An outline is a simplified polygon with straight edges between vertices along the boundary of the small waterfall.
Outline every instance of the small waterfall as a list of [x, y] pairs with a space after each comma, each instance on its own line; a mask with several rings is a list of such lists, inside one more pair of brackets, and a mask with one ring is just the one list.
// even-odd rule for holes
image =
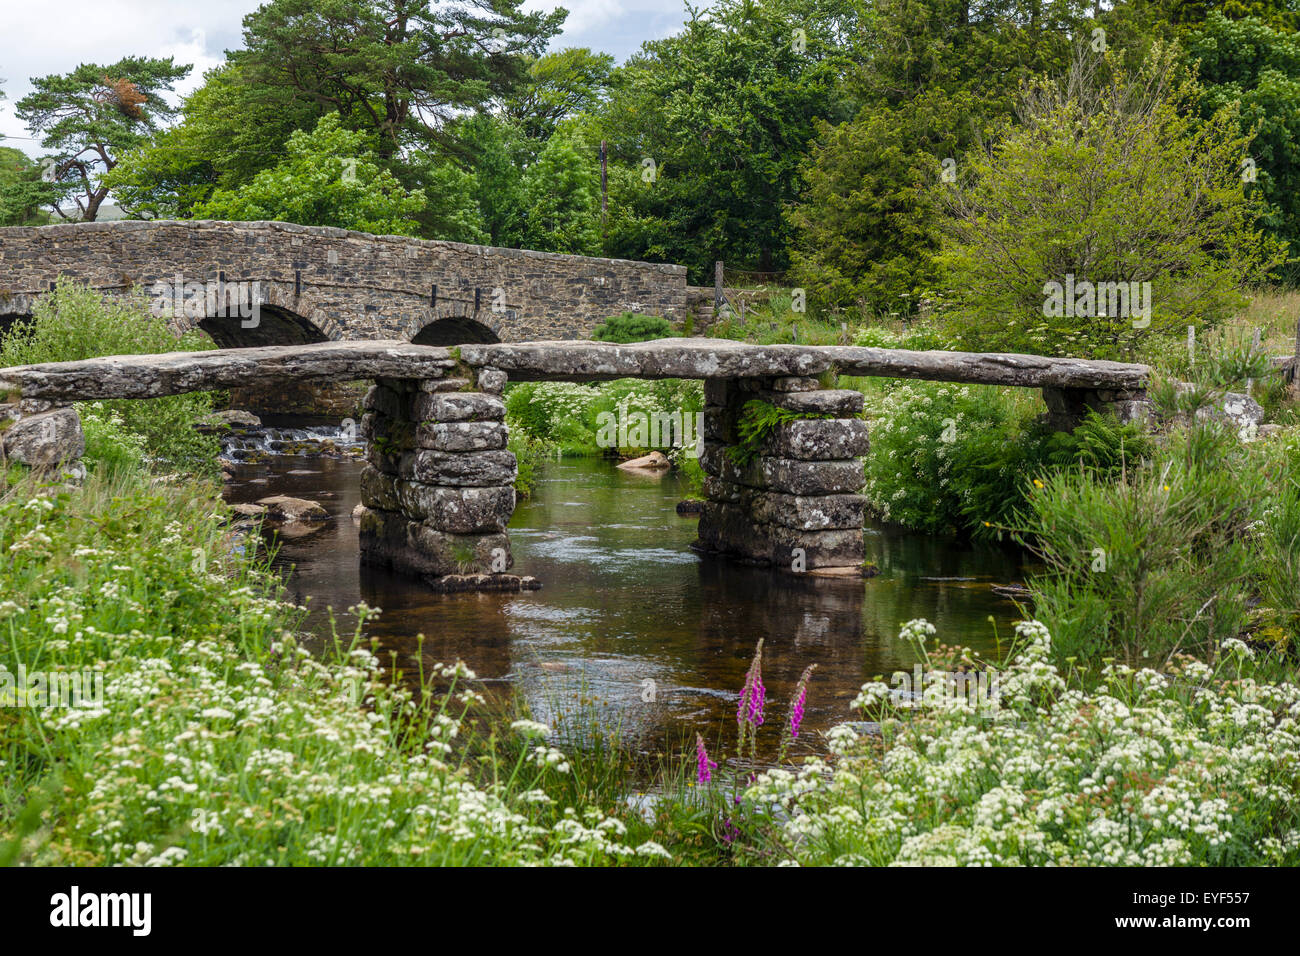
[[364, 443], [360, 438], [358, 428], [350, 423], [346, 425], [306, 425], [299, 427], [258, 426], [233, 428], [221, 436], [221, 460], [231, 463], [254, 461], [268, 456], [337, 457], [359, 457], [364, 451]]

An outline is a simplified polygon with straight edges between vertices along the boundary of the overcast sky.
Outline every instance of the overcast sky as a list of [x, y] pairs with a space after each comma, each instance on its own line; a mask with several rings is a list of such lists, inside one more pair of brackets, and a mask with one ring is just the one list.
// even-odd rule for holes
[[[127, 55], [174, 56], [178, 62], [194, 64], [194, 70], [177, 92], [187, 93], [198, 85], [204, 72], [224, 59], [223, 51], [241, 46], [243, 16], [260, 5], [258, 0], [60, 0], [57, 4], [35, 0], [0, 0], [0, 74], [6, 99], [0, 105], [0, 143], [37, 155], [42, 149], [13, 113], [13, 103], [30, 91], [29, 77], [70, 71], [82, 62], [111, 63]], [[684, 0], [525, 0], [525, 9], [550, 9], [562, 5], [570, 11], [563, 33], [552, 42], [552, 47], [583, 46], [614, 54], [620, 61], [636, 50], [643, 40], [662, 37], [676, 31], [685, 19]]]

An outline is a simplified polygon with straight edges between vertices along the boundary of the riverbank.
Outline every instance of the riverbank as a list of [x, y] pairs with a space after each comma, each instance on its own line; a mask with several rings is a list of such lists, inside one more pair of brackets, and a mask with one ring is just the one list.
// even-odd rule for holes
[[[629, 784], [632, 760], [591, 709], [545, 724], [525, 714], [486, 710], [477, 677], [455, 660], [422, 668], [413, 683], [393, 673], [394, 661], [356, 640], [371, 609], [349, 608], [314, 656], [303, 647], [303, 608], [284, 601], [279, 580], [247, 549], [233, 548], [212, 484], [163, 485], [141, 475], [89, 479], [82, 489], [13, 488], [0, 508], [0, 548], [14, 560], [0, 599], [4, 667], [11, 672], [100, 675], [103, 696], [66, 708], [27, 687], [22, 705], [3, 709], [0, 851], [5, 861], [32, 864], [524, 864], [857, 862], [1296, 863], [1300, 856], [1294, 792], [1300, 765], [1300, 692], [1239, 641], [1226, 645], [1214, 666], [1185, 661], [1167, 675], [1108, 665], [1097, 683], [1076, 669], [1057, 670], [1042, 625], [1022, 628], [1009, 665], [934, 646], [925, 625], [913, 623], [901, 635], [930, 670], [985, 669], [1000, 676], [1002, 693], [996, 716], [962, 704], [909, 708], [883, 684], [867, 683], [854, 703], [868, 722], [847, 722], [828, 733], [831, 754], [745, 768], [744, 747], [723, 738], [659, 758], [649, 800]], [[761, 740], [780, 742], [799, 729], [799, 694], [791, 701], [749, 694], [741, 716]]]

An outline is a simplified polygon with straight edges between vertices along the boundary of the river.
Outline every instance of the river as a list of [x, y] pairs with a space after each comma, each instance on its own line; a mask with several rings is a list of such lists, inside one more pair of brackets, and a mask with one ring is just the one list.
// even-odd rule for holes
[[583, 459], [548, 462], [532, 497], [521, 502], [509, 524], [516, 571], [540, 578], [542, 590], [518, 593], [433, 595], [415, 580], [359, 566], [356, 521], [360, 462], [275, 455], [255, 464], [236, 465], [225, 495], [233, 504], [279, 493], [316, 500], [329, 510], [333, 520], [312, 536], [282, 540], [276, 558], [294, 600], [311, 608], [309, 629], [327, 634], [329, 607], [349, 633], [355, 622], [343, 610], [360, 602], [383, 610], [364, 627], [384, 651], [396, 652], [400, 666], [413, 671], [422, 633], [425, 664], [463, 660], [491, 692], [518, 696], [536, 720], [552, 723], [582, 708], [620, 731], [624, 744], [648, 753], [680, 745], [698, 731], [712, 744], [734, 745], [737, 697], [758, 638], [764, 639], [763, 671], [769, 705], [760, 751], [773, 753], [795, 684], [806, 666], [816, 663], [796, 753], [820, 748], [817, 732], [855, 716], [849, 706], [864, 681], [913, 668], [917, 654], [897, 638], [900, 623], [922, 616], [936, 625], [941, 641], [968, 645], [981, 654], [996, 654], [995, 625], [1004, 642], [1020, 615], [1012, 602], [991, 592], [991, 585], [1023, 580], [1022, 553], [1008, 547], [977, 545], [875, 527], [866, 530], [867, 556], [882, 572], [871, 579], [819, 579], [748, 567], [692, 553], [696, 519], [675, 514], [684, 490], [676, 476], [648, 477], [619, 470], [605, 460]]

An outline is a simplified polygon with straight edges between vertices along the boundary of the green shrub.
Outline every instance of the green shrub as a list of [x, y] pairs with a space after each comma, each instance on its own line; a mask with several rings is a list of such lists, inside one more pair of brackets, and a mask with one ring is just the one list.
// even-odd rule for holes
[[[49, 362], [70, 361], [115, 354], [141, 354], [213, 348], [212, 342], [200, 332], [191, 331], [177, 337], [168, 327], [165, 319], [153, 316], [141, 301], [106, 300], [89, 286], [61, 279], [54, 292], [40, 298], [30, 319], [17, 321], [0, 345], [0, 367]], [[215, 473], [219, 444], [216, 438], [194, 432], [194, 423], [212, 411], [212, 397], [202, 392], [150, 399], [105, 401], [102, 408], [120, 419], [120, 427], [143, 437], [146, 456], [160, 466], [198, 473]]]
[[86, 445], [84, 460], [88, 468], [109, 473], [144, 468], [146, 461], [146, 444], [144, 436], [128, 428], [119, 413], [100, 402], [78, 404]]
[[517, 470], [514, 486], [519, 497], [526, 498], [531, 496], [539, 478], [540, 463], [548, 448], [547, 444], [520, 432], [511, 431], [507, 444], [507, 449], [516, 456]]
[[629, 312], [608, 317], [604, 322], [596, 327], [592, 335], [593, 340], [615, 343], [629, 343], [671, 337], [675, 335], [670, 323], [665, 318]]
[[[1172, 48], [1156, 46], [1142, 59], [1139, 71], [1127, 75], [1116, 56], [1079, 55], [1067, 78], [1032, 85], [1023, 90], [1019, 119], [992, 147], [972, 150], [959, 165], [959, 181], [936, 185], [947, 210], [947, 242], [939, 258], [952, 307], [947, 317], [969, 348], [1121, 358], [1156, 337], [1182, 335], [1189, 324], [1204, 328], [1227, 318], [1242, 303], [1241, 286], [1263, 279], [1285, 257], [1283, 247], [1255, 227], [1264, 207], [1258, 190], [1247, 190], [1240, 173], [1250, 142], [1229, 105], [1206, 120], [1197, 115], [1198, 88]], [[1084, 282], [1133, 284], [1149, 292], [1150, 313], [1118, 301], [1065, 303], [1049, 295]]]
[[1249, 623], [1252, 585], [1261, 568], [1255, 525], [1266, 511], [1270, 483], [1231, 429], [1209, 421], [1177, 431], [1155, 459], [1118, 477], [1104, 470], [1068, 469], [1045, 477], [1027, 499], [1024, 538], [1045, 564], [1045, 571], [1031, 579], [1037, 616], [1053, 629], [1061, 654], [1091, 661], [1116, 653], [1131, 661], [1164, 662], [1178, 651], [1201, 652], [1243, 632]]
[[867, 459], [865, 492], [881, 519], [930, 533], [968, 532], [980, 535], [995, 534], [1008, 521], [1025, 493], [1024, 486], [1042, 466], [1042, 443], [1046, 434], [1020, 409], [1015, 398], [1002, 389], [918, 382], [896, 385], [868, 406], [873, 447]]
[[1053, 432], [1044, 439], [1044, 457], [1047, 462], [1058, 467], [1078, 466], [1089, 470], [1099, 477], [1110, 478], [1120, 477], [1128, 468], [1138, 466], [1153, 448], [1152, 438], [1140, 422], [1121, 424], [1113, 414], [1102, 415], [1090, 408], [1083, 422], [1071, 432]]
[[[703, 407], [703, 390], [700, 382], [670, 379], [651, 381], [635, 379], [621, 379], [595, 385], [564, 383], [521, 383], [509, 386], [506, 395], [507, 423], [510, 429], [559, 449], [561, 455], [577, 457], [619, 453], [639, 453], [652, 448], [652, 436], [646, 430], [644, 442], [615, 447], [622, 436], [616, 433], [611, 444], [609, 422], [635, 421], [637, 416], [644, 416], [647, 422], [655, 415], [691, 416], [693, 437], [695, 416]], [[628, 427], [628, 439], [637, 437], [636, 427]]]

